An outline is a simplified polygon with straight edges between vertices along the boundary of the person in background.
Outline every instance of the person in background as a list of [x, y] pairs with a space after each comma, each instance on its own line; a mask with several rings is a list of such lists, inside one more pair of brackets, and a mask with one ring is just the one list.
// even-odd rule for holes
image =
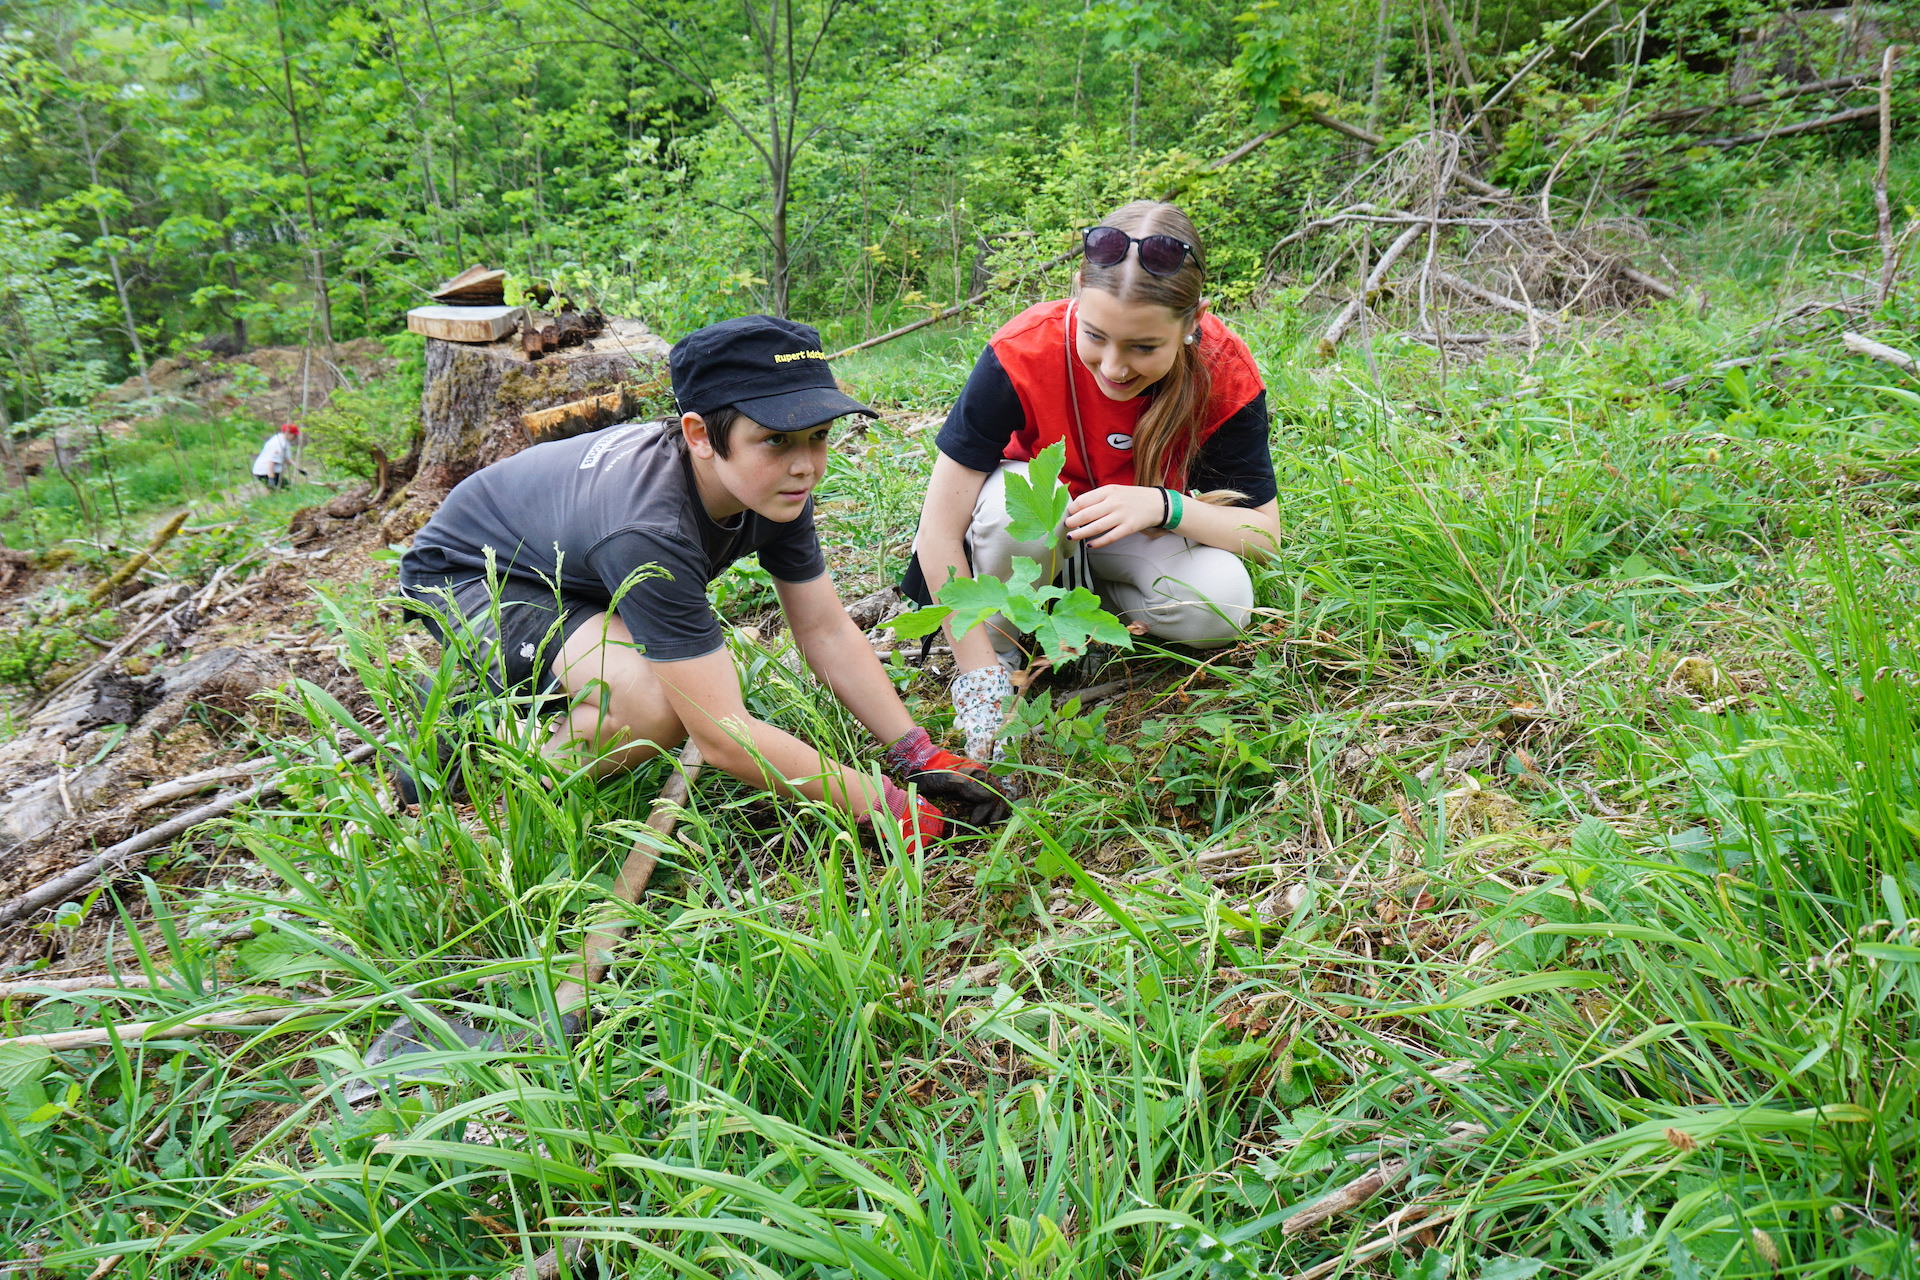
[[300, 433], [300, 428], [292, 422], [286, 422], [263, 445], [252, 464], [252, 473], [269, 490], [285, 489], [290, 483], [294, 468], [294, 452]]
[[[1050, 444], [1066, 442], [1061, 477], [1073, 496], [1054, 540], [1111, 612], [1159, 639], [1204, 648], [1233, 643], [1254, 604], [1247, 559], [1272, 553], [1280, 534], [1264, 384], [1247, 344], [1210, 313], [1204, 296], [1205, 260], [1198, 232], [1178, 207], [1135, 200], [1083, 233], [1084, 261], [1072, 297], [1034, 305], [1003, 326], [984, 349], [941, 430], [904, 592], [930, 604], [953, 576], [1011, 577], [1016, 556], [1033, 559], [1051, 579], [1063, 566], [1045, 543], [1017, 543], [1009, 534], [1005, 484]], [[1014, 691], [1009, 674], [1026, 659], [1012, 628], [999, 616], [952, 640], [956, 664], [951, 696], [968, 757], [991, 760]]]

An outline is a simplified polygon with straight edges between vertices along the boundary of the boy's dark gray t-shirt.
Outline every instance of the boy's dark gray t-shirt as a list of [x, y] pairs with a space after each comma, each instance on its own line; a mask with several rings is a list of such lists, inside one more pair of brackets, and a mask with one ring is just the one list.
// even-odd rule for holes
[[[476, 472], [454, 488], [402, 558], [402, 575], [410, 579], [485, 574], [489, 547], [501, 574], [558, 586], [563, 595], [610, 605], [618, 594], [618, 612], [642, 652], [658, 661], [703, 657], [725, 642], [704, 588], [734, 561], [754, 552], [772, 577], [792, 584], [813, 581], [826, 571], [809, 502], [797, 518], [783, 525], [747, 510], [724, 525], [713, 520], [700, 502], [682, 436], [667, 424], [655, 422], [619, 426], [567, 440], [537, 445]], [[619, 588], [643, 566], [657, 567], [621, 592]]]

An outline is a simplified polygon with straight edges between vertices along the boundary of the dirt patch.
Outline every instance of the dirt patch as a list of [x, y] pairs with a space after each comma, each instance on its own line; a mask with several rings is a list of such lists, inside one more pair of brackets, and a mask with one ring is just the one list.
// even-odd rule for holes
[[332, 391], [343, 385], [361, 385], [391, 368], [392, 360], [377, 339], [362, 338], [332, 348], [262, 347], [239, 355], [220, 356], [204, 351], [163, 358], [148, 368], [145, 383], [138, 374], [100, 395], [101, 402], [125, 404], [153, 394], [183, 398], [210, 409], [243, 410], [265, 421], [296, 419], [325, 406]]

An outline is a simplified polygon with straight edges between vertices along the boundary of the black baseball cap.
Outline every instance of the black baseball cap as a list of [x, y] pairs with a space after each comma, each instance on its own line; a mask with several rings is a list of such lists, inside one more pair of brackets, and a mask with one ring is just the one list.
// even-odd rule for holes
[[804, 324], [759, 314], [724, 320], [686, 335], [670, 349], [669, 368], [673, 392], [681, 412], [705, 414], [730, 405], [765, 428], [798, 432], [852, 412], [877, 417], [876, 411], [839, 391], [815, 328]]

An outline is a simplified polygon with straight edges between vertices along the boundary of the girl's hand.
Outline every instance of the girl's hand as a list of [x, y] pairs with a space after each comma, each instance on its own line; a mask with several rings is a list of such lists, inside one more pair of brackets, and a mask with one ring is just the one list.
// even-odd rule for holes
[[1165, 498], [1159, 489], [1150, 487], [1108, 485], [1091, 491], [1072, 500], [1068, 505], [1065, 520], [1069, 537], [1095, 548], [1103, 547], [1132, 533], [1157, 530], [1166, 512]]

